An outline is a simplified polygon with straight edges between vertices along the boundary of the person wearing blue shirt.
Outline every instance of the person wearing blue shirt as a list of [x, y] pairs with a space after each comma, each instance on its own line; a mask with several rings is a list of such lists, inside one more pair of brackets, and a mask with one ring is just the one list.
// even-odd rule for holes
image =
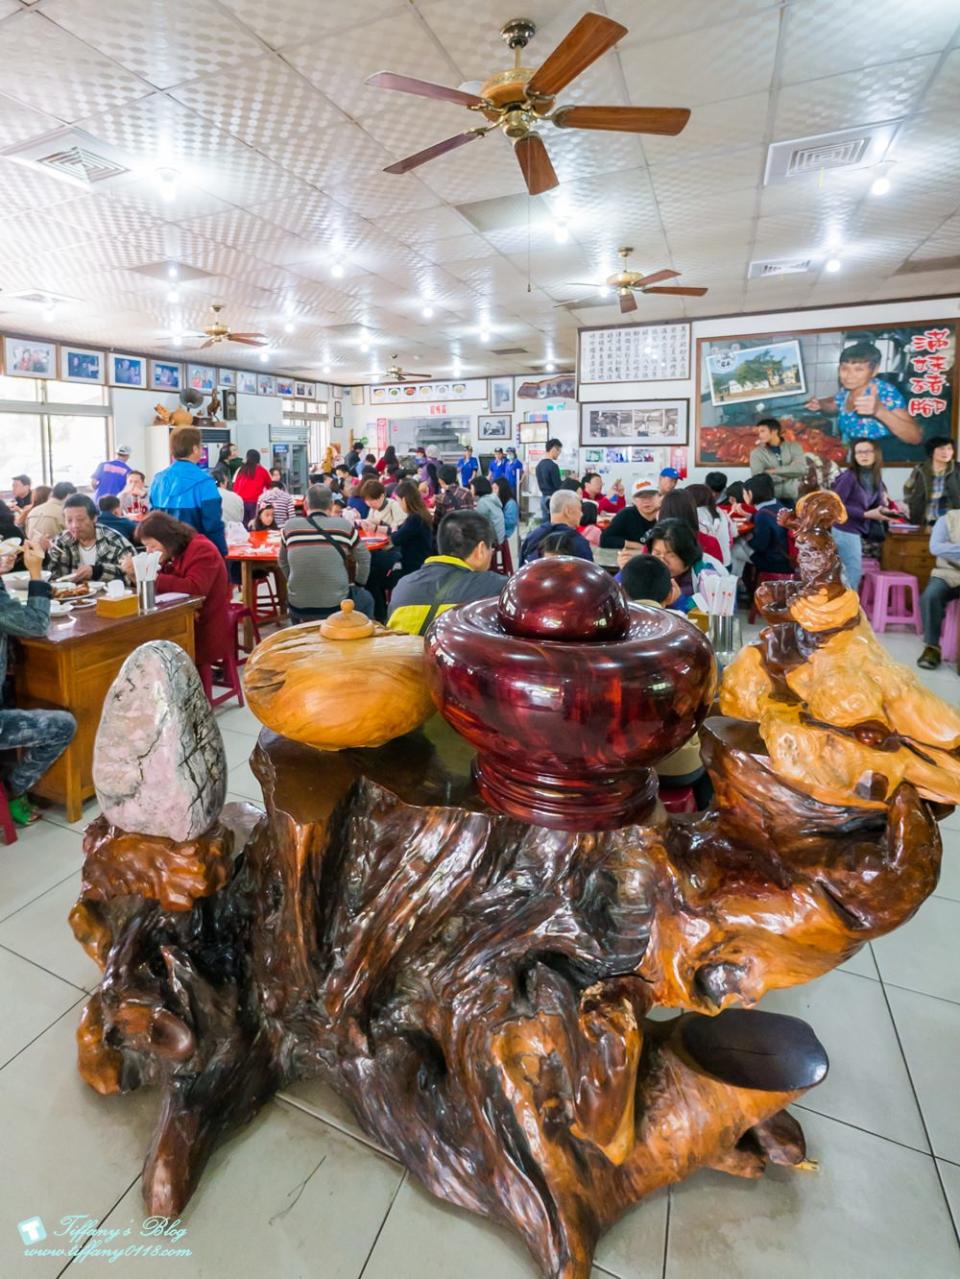
[[93, 501], [98, 501], [102, 496], [117, 495], [125, 488], [127, 477], [131, 471], [128, 460], [132, 450], [127, 446], [119, 446], [115, 459], [99, 463], [91, 479], [93, 491]]
[[464, 450], [464, 456], [457, 465], [458, 473], [461, 487], [465, 488], [469, 488], [470, 482], [473, 477], [479, 470], [479, 464], [473, 455], [473, 450], [471, 446], [467, 445]]
[[834, 396], [822, 399], [814, 396], [804, 404], [809, 411], [836, 415], [838, 435], [847, 443], [855, 439], [888, 439], [892, 436], [912, 446], [923, 443], [923, 427], [907, 412], [906, 401], [900, 391], [890, 383], [876, 377], [876, 372], [881, 362], [881, 352], [871, 342], [859, 341], [844, 349], [840, 354], [838, 371], [840, 387]]
[[202, 439], [200, 430], [192, 426], [183, 426], [175, 429], [170, 436], [169, 444], [173, 460], [171, 465], [156, 474], [150, 488], [149, 503], [151, 510], [161, 510], [194, 528], [211, 540], [225, 557], [227, 552], [220, 493], [213, 477], [198, 465], [202, 454]]
[[925, 669], [935, 669], [941, 662], [941, 630], [947, 604], [960, 597], [960, 510], [954, 510], [940, 516], [933, 525], [929, 546], [930, 554], [936, 557], [936, 565], [921, 596], [920, 605], [924, 634], [924, 648], [916, 664]]
[[507, 462], [506, 477], [515, 495], [520, 496], [520, 482], [524, 472], [523, 462], [518, 458], [516, 448], [510, 447], [506, 450]]
[[507, 474], [508, 463], [503, 449], [499, 447], [494, 450], [494, 455], [488, 471], [488, 478], [492, 483], [498, 479], [502, 478], [506, 478]]

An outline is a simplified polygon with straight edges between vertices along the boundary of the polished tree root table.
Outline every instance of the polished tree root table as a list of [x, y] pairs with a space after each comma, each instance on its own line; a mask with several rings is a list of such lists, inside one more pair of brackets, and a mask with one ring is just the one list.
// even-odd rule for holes
[[[716, 787], [716, 807], [697, 818], [671, 818], [657, 805], [642, 823], [590, 834], [552, 830], [494, 813], [479, 798], [470, 777], [470, 749], [440, 720], [377, 749], [323, 753], [264, 731], [252, 756], [267, 812], [228, 806], [214, 829], [189, 844], [122, 833], [99, 819], [87, 829], [82, 894], [70, 917], [75, 934], [105, 970], [77, 1031], [83, 1079], [103, 1094], [159, 1084], [161, 1114], [142, 1175], [148, 1212], [176, 1216], [188, 1202], [214, 1146], [290, 1080], [321, 1075], [350, 1103], [364, 1128], [440, 1197], [514, 1227], [548, 1276], [586, 1279], [598, 1235], [640, 1198], [705, 1166], [755, 1178], [769, 1161], [809, 1168], [800, 1125], [785, 1108], [827, 1072], [824, 1051], [803, 1021], [747, 1009], [767, 991], [809, 980], [848, 960], [863, 944], [906, 921], [936, 885], [941, 848], [931, 808], [908, 782], [898, 786], [885, 809], [848, 807], [816, 801], [777, 779], [755, 722], [723, 716], [707, 720], [702, 739]], [[670, 1021], [649, 1018], [663, 1006], [678, 1011]]]

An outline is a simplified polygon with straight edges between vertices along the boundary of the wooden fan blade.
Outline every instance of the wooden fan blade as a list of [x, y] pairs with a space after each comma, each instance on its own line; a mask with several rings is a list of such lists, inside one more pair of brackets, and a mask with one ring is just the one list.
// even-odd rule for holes
[[198, 349], [202, 350], [210, 347], [215, 344], [215, 339], [211, 338], [201, 344]]
[[675, 136], [681, 132], [687, 123], [691, 113], [689, 109], [682, 108], [583, 106], [560, 107], [550, 118], [558, 128], [568, 128], [630, 132]]
[[704, 287], [686, 287], [672, 286], [670, 287], [660, 287], [644, 288], [644, 293], [663, 294], [681, 296], [704, 296], [709, 290]]
[[627, 33], [627, 28], [603, 15], [586, 13], [534, 73], [526, 87], [527, 95], [552, 98]]
[[456, 103], [467, 107], [484, 105], [485, 100], [472, 93], [399, 74], [382, 71], [368, 77], [364, 83], [372, 86], [437, 100], [444, 100]]
[[257, 339], [263, 341], [267, 341], [266, 336], [260, 332], [231, 332], [227, 335], [229, 340], [246, 339]]
[[470, 130], [442, 141], [386, 167], [383, 171], [387, 173], [402, 174], [431, 160], [436, 157], [459, 147], [483, 135], [480, 131]]
[[632, 282], [632, 287], [639, 287], [644, 288], [649, 284], [655, 284], [663, 280], [679, 277], [680, 273], [669, 269], [664, 269], [641, 278]]
[[638, 305], [635, 295], [631, 292], [621, 293], [619, 299], [619, 304], [621, 313], [625, 313], [635, 311]]
[[[583, 298], [573, 301], [556, 304], [556, 306], [571, 309], [578, 309], [585, 306], [591, 306], [595, 304], [597, 300], [596, 296], [593, 297]], [[613, 305], [613, 300], [610, 298], [610, 304]]]
[[515, 143], [514, 149], [530, 195], [540, 194], [559, 185], [558, 179], [543, 140], [536, 134], [530, 134]]
[[256, 347], [261, 347], [267, 344], [265, 340], [252, 338], [236, 335], [230, 335], [228, 341], [236, 342], [240, 344], [249, 345]]

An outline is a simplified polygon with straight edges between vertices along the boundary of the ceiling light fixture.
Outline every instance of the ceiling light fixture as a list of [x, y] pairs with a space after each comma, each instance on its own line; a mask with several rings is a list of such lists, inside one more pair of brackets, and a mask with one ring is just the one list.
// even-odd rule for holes
[[178, 192], [177, 185], [180, 174], [175, 169], [167, 168], [158, 169], [156, 175], [161, 197], [165, 202], [170, 203], [176, 200]]
[[42, 313], [44, 320], [51, 321], [56, 317], [56, 305], [53, 301], [49, 301], [44, 305]]
[[491, 335], [489, 329], [485, 327], [481, 327], [479, 331], [479, 340], [483, 343], [489, 342]]
[[882, 196], [887, 194], [891, 188], [891, 183], [889, 178], [885, 176], [880, 176], [874, 180], [870, 188], [870, 194], [874, 196]]
[[359, 340], [359, 348], [362, 353], [368, 353], [370, 350], [370, 342], [367, 336], [363, 335]]
[[175, 287], [168, 290], [166, 297], [166, 301], [171, 304], [177, 304], [180, 300], [180, 293]]
[[344, 267], [340, 262], [336, 262], [331, 265], [330, 270], [331, 276], [335, 278], [342, 278], [344, 275]]
[[568, 242], [570, 238], [570, 233], [568, 227], [562, 222], [556, 222], [553, 228], [553, 238], [557, 244], [563, 244]]
[[841, 268], [841, 263], [839, 259], [834, 257], [827, 260], [825, 264], [825, 271], [832, 273], [838, 272]]
[[288, 321], [284, 326], [284, 332], [288, 334], [294, 333], [296, 328], [295, 324], [291, 321]]
[[422, 308], [422, 313], [423, 318], [427, 319], [431, 319], [434, 315], [434, 311], [432, 307], [427, 305]]
[[331, 371], [331, 366], [328, 362], [322, 365], [322, 372], [325, 374], [329, 374]]
[[553, 373], [556, 369], [556, 365], [553, 361], [549, 361], [544, 364], [544, 370], [548, 373]]
[[178, 279], [179, 272], [177, 264], [172, 263], [168, 265], [167, 272], [168, 279], [174, 281]]
[[265, 348], [260, 350], [258, 357], [261, 363], [267, 363], [269, 359], [269, 350]]

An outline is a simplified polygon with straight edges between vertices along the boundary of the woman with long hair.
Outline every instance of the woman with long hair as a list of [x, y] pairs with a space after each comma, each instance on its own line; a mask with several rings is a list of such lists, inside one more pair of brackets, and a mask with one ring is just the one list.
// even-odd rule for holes
[[400, 551], [400, 576], [404, 576], [422, 567], [424, 560], [431, 554], [433, 533], [433, 520], [416, 483], [411, 480], [403, 480], [396, 488], [394, 497], [399, 503], [405, 518], [399, 528], [391, 533], [391, 543]]
[[238, 469], [234, 478], [233, 490], [244, 501], [244, 523], [249, 525], [256, 515], [257, 502], [262, 492], [270, 487], [271, 481], [270, 473], [261, 465], [261, 454], [255, 449], [249, 449], [246, 454], [244, 462]]
[[877, 547], [885, 535], [887, 524], [897, 513], [890, 499], [882, 479], [883, 458], [879, 445], [870, 438], [858, 438], [851, 442], [847, 466], [831, 486], [846, 506], [848, 518], [844, 524], [834, 526], [832, 532], [847, 582], [851, 589], [857, 590], [862, 576], [862, 559], [865, 545]]
[[675, 489], [663, 494], [658, 513], [658, 521], [678, 520], [686, 524], [695, 535], [702, 550], [716, 567], [722, 567], [724, 563], [721, 546], [716, 536], [703, 530], [700, 523], [696, 501], [689, 488]]
[[[734, 532], [733, 527], [725, 512], [720, 511], [716, 502], [716, 493], [707, 484], [689, 484], [685, 490], [695, 501], [700, 535], [704, 535], [717, 544], [718, 556], [726, 569], [731, 563]], [[705, 545], [705, 549], [710, 550], [709, 545]]]
[[[163, 512], [153, 511], [143, 518], [136, 531], [136, 539], [145, 550], [160, 552], [161, 566], [156, 582], [156, 593], [175, 592], [204, 597], [204, 603], [196, 616], [195, 629], [196, 664], [198, 668], [209, 667], [223, 660], [236, 640], [228, 609], [231, 593], [223, 556], [211, 541], [188, 525]], [[134, 581], [133, 556], [128, 554], [121, 564], [128, 581]]]
[[390, 466], [399, 466], [396, 450], [394, 445], [390, 444], [386, 446], [383, 456], [374, 464], [378, 474], [381, 478]]
[[504, 477], [499, 477], [494, 483], [494, 487], [499, 495], [503, 510], [506, 538], [509, 539], [517, 529], [519, 522], [519, 508], [514, 490], [509, 480]]
[[248, 524], [249, 531], [260, 532], [267, 532], [277, 529], [275, 510], [272, 504], [266, 503], [258, 507], [255, 519]]

